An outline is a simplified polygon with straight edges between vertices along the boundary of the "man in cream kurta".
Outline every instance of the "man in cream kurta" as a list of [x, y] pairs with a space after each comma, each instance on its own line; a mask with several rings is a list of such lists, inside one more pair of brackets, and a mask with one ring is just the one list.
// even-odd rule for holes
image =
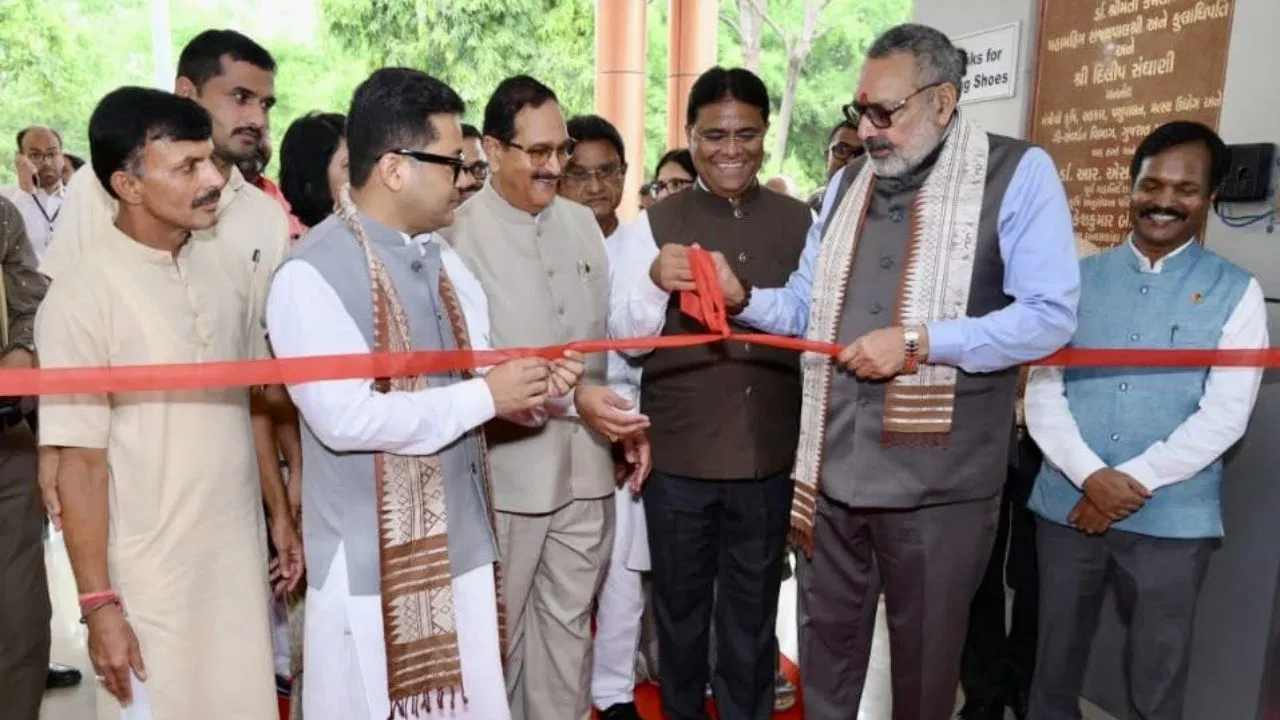
[[[488, 427], [498, 544], [503, 568], [509, 642], [506, 672], [512, 715], [517, 720], [584, 720], [590, 716], [591, 603], [612, 549], [614, 518], [614, 474], [609, 442], [563, 407], [561, 414], [535, 430], [497, 421]], [[601, 233], [589, 209], [556, 196], [556, 180], [572, 147], [555, 94], [534, 79], [522, 76], [501, 82], [485, 109], [485, 150], [494, 171], [487, 185], [457, 210], [455, 225], [442, 232], [481, 282], [487, 295], [494, 347], [543, 346], [605, 336], [610, 288], [609, 265]], [[588, 356], [583, 385], [603, 385], [607, 377], [604, 355]]]
[[[267, 558], [262, 506], [246, 388], [178, 392], [45, 396], [39, 409], [42, 446], [106, 448], [110, 477], [108, 565], [114, 585], [127, 607], [128, 620], [137, 634], [147, 673], [146, 684], [134, 682], [134, 700], [123, 714], [114, 698], [99, 693], [99, 719], [268, 720], [276, 710], [268, 622], [268, 585], [263, 581]], [[210, 238], [193, 237], [175, 256], [137, 243], [109, 223], [94, 236], [81, 261], [54, 281], [36, 320], [36, 343], [42, 366], [104, 366], [237, 360], [251, 355], [245, 324], [250, 294], [248, 279], [234, 267], [196, 249]]]
[[[288, 248], [288, 224], [282, 208], [262, 191], [246, 182], [239, 170], [232, 165], [218, 205], [218, 222], [211, 232], [193, 236], [193, 242], [227, 254], [230, 260], [240, 266], [237, 273], [251, 279], [248, 288], [249, 313], [245, 330], [257, 354], [265, 353], [266, 343], [262, 315], [271, 275], [283, 260]], [[84, 256], [99, 239], [103, 228], [112, 224], [117, 210], [116, 203], [101, 185], [90, 165], [86, 164], [73, 177], [67, 188], [53, 242], [41, 261], [40, 271], [54, 281], [82, 262]]]

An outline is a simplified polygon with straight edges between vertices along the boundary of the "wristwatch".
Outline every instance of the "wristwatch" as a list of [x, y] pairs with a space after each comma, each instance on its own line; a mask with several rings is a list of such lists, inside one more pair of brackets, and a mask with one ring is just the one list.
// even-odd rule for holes
[[919, 362], [920, 340], [920, 329], [913, 327], [908, 327], [903, 329], [904, 353], [904, 372], [907, 374], [913, 374], [917, 371]]
[[752, 292], [751, 286], [744, 283], [745, 288], [743, 297], [740, 303], [735, 306], [726, 308], [728, 315], [732, 316], [736, 316], [739, 314], [750, 304]]

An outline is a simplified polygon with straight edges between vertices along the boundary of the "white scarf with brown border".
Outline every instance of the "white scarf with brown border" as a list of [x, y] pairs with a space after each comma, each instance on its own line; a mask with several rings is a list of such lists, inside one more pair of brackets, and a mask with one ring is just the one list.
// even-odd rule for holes
[[[986, 178], [989, 139], [983, 131], [957, 114], [946, 134], [938, 160], [916, 196], [911, 211], [911, 234], [894, 316], [895, 326], [914, 326], [966, 316]], [[854, 257], [876, 181], [872, 163], [865, 163], [833, 215], [823, 239], [811, 297], [807, 339], [835, 343]], [[945, 446], [951, 430], [957, 373], [951, 366], [921, 365], [916, 374], [896, 376], [888, 385], [882, 422], [884, 445]], [[834, 363], [831, 357], [807, 352], [802, 358], [803, 396], [800, 437], [794, 474], [796, 484], [792, 510], [792, 541], [810, 550], [822, 464]]]

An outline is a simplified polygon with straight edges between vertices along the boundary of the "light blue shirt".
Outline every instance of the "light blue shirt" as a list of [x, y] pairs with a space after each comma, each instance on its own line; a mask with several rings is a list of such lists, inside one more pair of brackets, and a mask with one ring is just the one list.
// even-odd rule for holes
[[[993, 372], [1045, 357], [1063, 347], [1075, 330], [1080, 278], [1071, 214], [1063, 186], [1050, 156], [1040, 148], [1030, 148], [1021, 159], [1000, 206], [998, 222], [999, 249], [1005, 267], [1003, 292], [1015, 300], [1011, 305], [981, 317], [967, 317], [927, 323], [930, 364], [955, 366], [969, 373]], [[846, 168], [832, 178], [825, 193], [818, 221], [811, 226], [800, 262], [783, 288], [753, 289], [751, 302], [735, 319], [765, 332], [802, 337], [806, 332], [815, 271], [825, 226], [836, 209], [832, 206]]]

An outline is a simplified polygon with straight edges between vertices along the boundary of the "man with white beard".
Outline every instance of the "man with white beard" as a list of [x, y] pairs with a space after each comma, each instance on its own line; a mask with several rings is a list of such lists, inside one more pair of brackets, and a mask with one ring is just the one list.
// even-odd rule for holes
[[719, 260], [727, 302], [739, 322], [777, 334], [798, 335], [845, 346], [836, 362], [806, 354], [801, 432], [796, 463], [791, 535], [812, 550], [812, 560], [802, 578], [801, 668], [806, 718], [845, 718], [861, 701], [879, 594], [885, 592], [893, 655], [893, 717], [898, 720], [947, 720], [954, 707], [970, 601], [986, 567], [993, 540], [1014, 427], [1018, 366], [1058, 350], [1075, 330], [1079, 277], [1069, 207], [1055, 167], [1046, 152], [1018, 140], [986, 134], [956, 112], [966, 55], [934, 28], [911, 24], [891, 28], [868, 50], [854, 101], [844, 109], [868, 152], [833, 178], [796, 272], [783, 288], [747, 290]]

